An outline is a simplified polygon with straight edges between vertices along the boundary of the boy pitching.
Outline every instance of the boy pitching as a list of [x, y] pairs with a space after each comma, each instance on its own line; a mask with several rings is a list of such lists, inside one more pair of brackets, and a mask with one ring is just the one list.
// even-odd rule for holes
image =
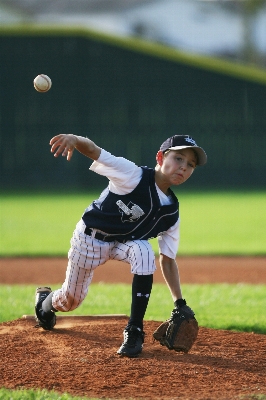
[[51, 151], [57, 158], [60, 154], [70, 161], [75, 149], [85, 156], [93, 160], [90, 170], [107, 177], [110, 182], [98, 199], [92, 202], [84, 212], [74, 231], [68, 256], [68, 262], [65, 281], [60, 289], [52, 291], [46, 287], [36, 288], [35, 315], [39, 326], [46, 330], [52, 330], [56, 322], [56, 311], [68, 312], [78, 307], [86, 296], [96, 268], [110, 259], [129, 263], [133, 275], [131, 309], [129, 320], [124, 330], [124, 340], [117, 352], [120, 356], [135, 357], [141, 353], [144, 341], [143, 321], [151, 293], [155, 268], [155, 255], [148, 240], [157, 236], [160, 251], [159, 262], [165, 280], [177, 309], [185, 306], [186, 302], [182, 297], [178, 267], [175, 260], [179, 242], [179, 206], [177, 198], [170, 187], [182, 184], [190, 177], [197, 165], [204, 165], [207, 161], [206, 152], [188, 135], [176, 135], [165, 140], [156, 155], [156, 168], [139, 167], [125, 158], [114, 156], [94, 143], [90, 139], [74, 135], [60, 134], [50, 140]]

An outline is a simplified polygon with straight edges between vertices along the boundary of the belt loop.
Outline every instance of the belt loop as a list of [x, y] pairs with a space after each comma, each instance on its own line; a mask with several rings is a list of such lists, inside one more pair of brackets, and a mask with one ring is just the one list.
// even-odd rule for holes
[[95, 237], [95, 235], [97, 231], [95, 229], [91, 229], [91, 235], [90, 235], [93, 240]]
[[84, 231], [84, 233], [92, 238], [94, 238], [97, 231], [94, 229], [86, 227]]

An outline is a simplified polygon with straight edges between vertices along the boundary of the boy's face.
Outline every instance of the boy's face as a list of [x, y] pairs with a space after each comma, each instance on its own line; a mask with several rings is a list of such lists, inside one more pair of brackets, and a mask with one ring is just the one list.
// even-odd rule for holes
[[197, 164], [197, 157], [194, 151], [189, 148], [178, 150], [169, 150], [164, 155], [162, 151], [158, 152], [156, 157], [157, 163], [159, 166], [158, 170], [160, 174], [160, 178], [164, 181], [165, 185], [167, 182], [170, 188], [171, 185], [179, 185], [185, 182], [192, 174]]

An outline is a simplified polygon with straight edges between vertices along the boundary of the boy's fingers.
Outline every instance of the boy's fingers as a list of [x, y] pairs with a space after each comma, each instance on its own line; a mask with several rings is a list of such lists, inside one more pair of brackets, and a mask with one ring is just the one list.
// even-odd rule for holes
[[63, 142], [65, 141], [61, 138], [60, 137], [57, 141], [54, 137], [53, 139], [54, 139], [52, 143], [50, 143], [52, 147], [51, 148], [51, 152], [55, 152], [56, 151], [55, 155], [56, 154], [59, 154], [63, 152], [66, 147], [66, 143]]
[[[57, 142], [53, 144], [51, 148], [51, 152], [54, 153], [55, 153], [55, 155], [60, 153], [61, 151], [62, 153], [63, 148], [60, 144], [60, 143]], [[60, 150], [61, 146], [62, 148], [60, 152]]]
[[57, 135], [52, 138], [49, 143], [51, 145], [61, 138], [62, 137], [61, 133], [60, 135]]
[[74, 149], [70, 149], [68, 152], [67, 157], [67, 161], [71, 161], [70, 160], [72, 157]]
[[51, 150], [52, 153], [54, 153], [54, 157], [58, 157], [61, 153], [63, 155], [61, 156], [66, 156], [68, 161], [71, 159], [74, 149], [73, 145], [71, 144], [71, 140], [68, 140], [68, 135], [65, 135], [61, 134], [54, 137], [50, 140]]

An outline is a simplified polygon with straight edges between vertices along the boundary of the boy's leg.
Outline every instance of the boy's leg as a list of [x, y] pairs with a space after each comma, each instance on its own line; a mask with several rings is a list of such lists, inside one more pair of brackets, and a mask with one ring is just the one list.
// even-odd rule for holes
[[138, 356], [141, 353], [144, 341], [143, 321], [149, 300], [152, 287], [153, 279], [153, 275], [134, 275], [132, 285], [132, 296], [131, 311], [129, 320], [127, 325], [124, 331], [124, 341], [117, 353], [121, 355], [121, 356], [134, 357]]
[[46, 330], [52, 330], [56, 323], [55, 311], [61, 311], [65, 312], [73, 310], [79, 306], [87, 295], [93, 276], [93, 270], [89, 270], [77, 266], [75, 262], [73, 264], [70, 259], [69, 261], [67, 269], [65, 282], [59, 290], [52, 291], [51, 288], [45, 287], [37, 288], [35, 298], [35, 315], [37, 323], [36, 327], [41, 327]]
[[143, 320], [145, 315], [149, 300], [152, 288], [153, 280], [153, 275], [137, 275], [135, 274], [133, 278], [132, 285], [132, 295], [131, 312], [129, 321], [127, 326], [134, 325], [143, 330]]
[[131, 242], [121, 243], [115, 246], [116, 253], [113, 258], [127, 262], [131, 264], [131, 272], [134, 274], [132, 284], [132, 297], [130, 318], [124, 332], [124, 341], [117, 353], [123, 356], [132, 357], [136, 357], [141, 353], [144, 340], [143, 321], [151, 293], [153, 281], [153, 274], [156, 268], [154, 253], [150, 245], [147, 241], [136, 240]]
[[[68, 264], [65, 281], [61, 288], [52, 292], [50, 288], [38, 288], [36, 292], [35, 311], [36, 319], [40, 327], [47, 330], [52, 329], [55, 324], [55, 311], [61, 311], [65, 312], [73, 310], [79, 306], [87, 295], [90, 283], [91, 283], [94, 271], [97, 266], [104, 263], [109, 256], [109, 247], [108, 243], [100, 243], [84, 233], [85, 226], [82, 220], [77, 225], [76, 229], [71, 240], [71, 247], [68, 254]], [[54, 323], [49, 322], [54, 319]]]

